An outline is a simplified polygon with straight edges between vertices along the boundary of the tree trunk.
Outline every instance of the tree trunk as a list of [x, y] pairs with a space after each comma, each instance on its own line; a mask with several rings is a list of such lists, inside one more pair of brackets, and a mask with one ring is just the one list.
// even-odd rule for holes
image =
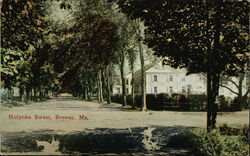
[[34, 91], [34, 99], [37, 100], [37, 88], [35, 86]]
[[[211, 128], [211, 122], [212, 110], [211, 106], [212, 108], [211, 100], [212, 94], [211, 90], [212, 90], [211, 86], [212, 86], [211, 82], [212, 78], [211, 73], [211, 69], [207, 69], [207, 130], [209, 131]], [[209, 30], [210, 30], [209, 8], [210, 8], [209, 1], [210, 0], [206, 0], [206, 37], [209, 38], [210, 36]], [[207, 68], [211, 67], [211, 59], [212, 61], [211, 56], [211, 44], [209, 40], [207, 38], [206, 43], [206, 44], [208, 48], [207, 53], [208, 53], [207, 56], [209, 67]]]
[[131, 69], [132, 77], [131, 82], [132, 88], [131, 92], [132, 100], [132, 108], [135, 108], [135, 96], [134, 91], [135, 93], [134, 88], [135, 90], [134, 84], [135, 86], [134, 81], [135, 81], [134, 74], [134, 68], [133, 64]]
[[29, 101], [30, 99], [30, 88], [28, 87], [26, 87], [26, 99], [24, 100]]
[[207, 130], [210, 130], [211, 129], [211, 125], [212, 121], [211, 123], [212, 109], [212, 104], [211, 102], [212, 96], [211, 92], [212, 94], [211, 90], [212, 90], [211, 88], [212, 84], [211, 86], [211, 81], [212, 77], [211, 76], [211, 72], [207, 72]]
[[215, 20], [214, 19], [215, 24], [214, 29], [215, 30], [214, 35], [214, 41], [212, 53], [211, 52], [209, 58], [212, 58], [208, 61], [210, 61], [211, 76], [211, 90], [210, 88], [211, 94], [210, 92], [211, 97], [210, 101], [211, 117], [211, 124], [210, 128], [215, 128], [216, 123], [217, 111], [218, 106], [216, 102], [215, 104], [216, 97], [218, 96], [219, 90], [219, 76], [221, 72], [218, 70], [221, 70], [217, 67], [220, 67], [220, 61], [218, 61], [220, 58], [221, 57], [220, 52], [220, 41], [221, 23], [221, 12], [222, 0], [217, 0], [219, 1], [216, 1]]
[[107, 103], [110, 104], [111, 104], [111, 96], [110, 83], [110, 69], [108, 65], [106, 72], [107, 72], [107, 77], [106, 75], [107, 81]]
[[20, 101], [24, 101], [23, 97], [24, 91], [25, 90], [21, 87], [20, 86], [19, 91]]
[[238, 96], [240, 99], [243, 95], [242, 91], [244, 76], [245, 78], [245, 74], [240, 74], [239, 77], [238, 90]]
[[218, 96], [219, 92], [219, 74], [216, 74], [208, 72], [207, 75], [207, 105], [208, 109], [207, 114], [207, 130], [209, 130], [216, 127], [216, 120], [218, 108], [218, 106], [216, 102], [216, 97]]
[[122, 97], [123, 101], [122, 106], [126, 106], [127, 105], [126, 94], [126, 85], [124, 71], [124, 67], [125, 59], [124, 54], [121, 59], [120, 69], [122, 84]]
[[98, 72], [97, 79], [97, 84], [96, 82], [97, 86], [98, 96], [98, 101], [101, 102], [101, 96], [100, 85], [99, 74]]
[[212, 94], [213, 94], [212, 98], [211, 102], [212, 100], [212, 126], [211, 124], [212, 128], [214, 128], [216, 127], [216, 120], [218, 108], [218, 103], [216, 103], [216, 99], [219, 94], [219, 75], [221, 74], [215, 74], [217, 73], [213, 74], [212, 79]]
[[38, 91], [39, 93], [39, 98], [41, 102], [43, 99], [43, 92], [41, 87], [40, 86]]
[[105, 101], [103, 99], [103, 81], [102, 76], [103, 78], [102, 74], [103, 76], [103, 70], [102, 70], [99, 75], [100, 89], [100, 102], [101, 102]]
[[12, 87], [8, 88], [7, 93], [7, 99], [11, 100], [12, 102], [12, 96], [13, 98], [12, 92], [12, 88], [10, 88]]
[[139, 39], [138, 44], [140, 56], [141, 68], [141, 97], [142, 95], [141, 99], [142, 97], [141, 110], [143, 111], [147, 110], [146, 105], [146, 94], [145, 87], [146, 89], [145, 74], [144, 59], [144, 54], [143, 52], [141, 40], [142, 40], [142, 36], [140, 27], [140, 23], [137, 21], [136, 20], [137, 28], [137, 35]]
[[84, 88], [84, 99], [87, 100], [88, 98], [88, 93], [86, 85]]
[[45, 97], [47, 100], [49, 93], [49, 92], [46, 88], [45, 90]]
[[30, 97], [31, 101], [34, 101], [34, 89], [31, 88], [30, 91]]

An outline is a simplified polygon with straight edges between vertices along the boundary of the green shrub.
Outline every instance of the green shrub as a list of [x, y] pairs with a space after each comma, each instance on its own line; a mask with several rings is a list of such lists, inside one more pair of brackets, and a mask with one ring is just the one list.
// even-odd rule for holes
[[146, 103], [147, 109], [160, 110], [161, 109], [160, 104], [160, 103], [157, 98], [157, 95], [155, 94], [147, 94], [146, 97]]
[[172, 107], [176, 106], [175, 99], [173, 98], [168, 94], [164, 93], [159, 93], [161, 94], [158, 94], [157, 98], [158, 102], [158, 106], [159, 105], [161, 110], [165, 109], [167, 109], [165, 108], [170, 109], [170, 107]]
[[222, 95], [218, 97], [219, 103], [218, 102], [219, 111], [226, 111], [230, 110], [229, 99], [226, 99], [225, 96]]
[[111, 96], [111, 101], [113, 102], [122, 104], [122, 96], [118, 94], [114, 94], [116, 95]]
[[136, 95], [135, 98], [135, 104], [137, 107], [141, 107], [142, 101], [141, 103], [142, 100], [141, 95]]
[[218, 156], [222, 154], [222, 148], [223, 150], [222, 143], [221, 143], [223, 139], [221, 137], [218, 132], [219, 131], [214, 130], [209, 132], [208, 134], [206, 130], [202, 130], [198, 129], [200, 130], [194, 130], [190, 132], [190, 143], [192, 150], [192, 151], [195, 155], [214, 156]]
[[220, 126], [219, 129], [220, 133], [224, 135], [230, 135], [228, 136], [237, 135], [244, 136], [247, 140], [249, 133], [249, 127], [248, 125], [240, 126], [241, 127], [237, 126], [239, 127], [233, 126], [229, 126], [226, 124], [224, 124]]
[[177, 99], [177, 104], [179, 108], [179, 110], [186, 110], [184, 111], [189, 110], [190, 110], [190, 106], [191, 107], [189, 102], [188, 97], [187, 97], [184, 95], [180, 94]]
[[206, 110], [206, 107], [207, 103], [206, 105], [207, 96], [204, 94], [191, 94], [187, 97], [189, 98], [190, 105], [191, 103], [191, 110], [195, 110], [200, 111]]
[[128, 105], [132, 105], [133, 101], [132, 99], [132, 95], [127, 95], [126, 97], [127, 103]]
[[[195, 111], [206, 111], [207, 103], [206, 105], [207, 96], [203, 94], [192, 94], [187, 97], [185, 95], [179, 94], [176, 93], [171, 95], [171, 96], [165, 93], [161, 93], [159, 94], [147, 94], [146, 97], [147, 104], [146, 102], [147, 109], [154, 110], [173, 110], [186, 111], [190, 110]], [[235, 105], [234, 103], [230, 108], [229, 105], [229, 99], [227, 99], [223, 96], [219, 96], [219, 111], [238, 110], [239, 110], [238, 106], [242, 108], [244, 104], [239, 106], [238, 103], [240, 103], [236, 100], [234, 100]], [[122, 104], [122, 95], [113, 95], [111, 98], [112, 102], [118, 103]], [[141, 95], [136, 95], [135, 98], [135, 106], [140, 107], [141, 107]], [[132, 97], [131, 95], [127, 95], [127, 103], [128, 105], [132, 105]]]
[[247, 95], [246, 97], [236, 97], [232, 102], [230, 106], [230, 109], [234, 111], [242, 111], [243, 109], [248, 107], [247, 99]]
[[193, 154], [201, 156], [243, 156], [247, 155], [249, 151], [248, 146], [248, 144], [245, 138], [246, 137], [239, 134], [235, 135], [225, 135], [221, 133], [219, 129], [211, 130], [210, 132], [206, 132], [208, 131], [204, 129], [193, 129], [189, 131], [189, 145], [191, 149]]
[[164, 105], [172, 106], [176, 106], [176, 99], [168, 94], [164, 94]]

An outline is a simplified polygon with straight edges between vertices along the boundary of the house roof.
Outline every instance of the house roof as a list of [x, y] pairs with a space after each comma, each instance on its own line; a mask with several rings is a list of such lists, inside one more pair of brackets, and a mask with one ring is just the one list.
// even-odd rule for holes
[[[160, 61], [156, 61], [152, 63], [148, 64], [144, 66], [145, 70], [145, 72], [156, 65], [157, 64], [161, 61], [160, 59]], [[141, 69], [140, 68], [139, 70], [135, 71], [134, 75], [135, 74], [134, 76], [136, 77], [140, 77], [141, 73]], [[127, 75], [131, 74], [131, 73], [130, 71]]]

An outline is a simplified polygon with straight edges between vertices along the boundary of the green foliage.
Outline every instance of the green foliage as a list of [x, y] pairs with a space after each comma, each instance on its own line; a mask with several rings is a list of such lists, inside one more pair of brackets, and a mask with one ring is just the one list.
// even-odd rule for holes
[[210, 132], [206, 132], [208, 131], [204, 129], [193, 129], [189, 131], [189, 145], [192, 151], [195, 155], [206, 156], [229, 156], [227, 155], [234, 156], [243, 156], [248, 154], [249, 150], [248, 145], [245, 139], [242, 139], [246, 136], [242, 136], [239, 132], [234, 135], [228, 135], [224, 133], [222, 133], [217, 129], [211, 130]]
[[[206, 104], [207, 96], [204, 94], [191, 94], [187, 96], [180, 94], [173, 94], [170, 96], [169, 94], [161, 93], [159, 94], [147, 94], [146, 99], [147, 97], [147, 105], [148, 109], [155, 110], [169, 110], [190, 111], [205, 111], [207, 107], [207, 102]], [[230, 105], [230, 98], [226, 98], [223, 96], [219, 96], [219, 101], [218, 105], [219, 107], [219, 111], [236, 111], [238, 110], [234, 108], [236, 107], [240, 107], [240, 106], [238, 102], [234, 104]], [[113, 95], [112, 97], [112, 101], [118, 103], [122, 103], [122, 96], [120, 95]], [[135, 103], [138, 108], [140, 104], [140, 100], [141, 96], [137, 95], [135, 97]], [[132, 97], [131, 95], [127, 95], [127, 101], [129, 105], [132, 104]]]
[[249, 97], [246, 96], [244, 97], [237, 97], [234, 99], [233, 100], [230, 106], [230, 109], [234, 111], [241, 111], [245, 108], [248, 108], [247, 98]]
[[158, 101], [158, 96], [155, 94], [147, 94], [146, 97], [146, 103], [147, 109], [151, 109], [156, 110], [154, 109], [158, 110], [156, 109], [161, 110], [162, 108], [162, 106], [159, 100]]
[[225, 98], [226, 97], [222, 95], [218, 97], [219, 102], [218, 106], [220, 111], [226, 111], [230, 110], [230, 105], [229, 100]]
[[21, 65], [24, 60], [24, 53], [21, 51], [17, 51], [9, 49], [1, 48], [1, 74], [8, 76], [6, 75], [8, 75], [12, 76], [18, 73], [17, 69], [19, 65]]
[[[122, 96], [118, 94], [111, 96], [111, 101], [115, 103], [118, 103], [122, 104]], [[129, 102], [128, 101], [128, 103], [129, 103]]]
[[[206, 1], [199, 0], [184, 1], [186, 0], [178, 1], [169, 0], [167, 1], [158, 1], [150, 0], [144, 1], [124, 0], [117, 2], [124, 12], [133, 18], [139, 18], [145, 21], [145, 40], [149, 47], [154, 49], [156, 55], [164, 57], [167, 56], [166, 63], [171, 65], [174, 67], [185, 67], [191, 73], [195, 73], [206, 72], [210, 69], [219, 73], [224, 72], [230, 75], [234, 75], [236, 71], [242, 71], [242, 67], [246, 65], [249, 54], [247, 51], [248, 39], [248, 7], [249, 3], [246, 1], [216, 1], [216, 3], [210, 3]], [[220, 35], [224, 37], [220, 39]], [[217, 42], [214, 45], [213, 42]]]
[[206, 104], [207, 96], [204, 94], [190, 94], [192, 95], [188, 95], [189, 102], [191, 103], [191, 109], [194, 110], [206, 110], [207, 102]]
[[2, 29], [1, 39], [2, 47], [12, 49], [26, 51], [30, 45], [35, 45], [37, 41], [41, 38], [44, 30], [45, 24], [43, 20], [44, 16], [44, 15], [42, 11], [43, 2], [38, 0], [7, 0], [9, 1], [5, 1], [1, 2], [1, 31]]
[[[65, 0], [48, 1], [44, 0], [9, 0], [1, 2], [1, 22], [2, 36], [1, 41], [2, 45], [1, 54], [1, 58], [2, 78], [6, 87], [16, 86], [29, 93], [31, 90], [43, 92], [49, 91], [58, 92], [64, 87], [64, 91], [68, 91], [78, 95], [83, 93], [83, 87], [89, 87], [89, 91], [96, 91], [96, 74], [104, 69], [114, 61], [115, 54], [113, 50], [118, 38], [117, 35], [117, 21], [110, 11], [113, 3], [108, 3], [100, 0], [96, 1], [90, 0], [73, 2]], [[50, 16], [52, 6], [70, 10], [73, 14], [71, 20], [64, 20], [56, 19]], [[74, 11], [69, 9], [74, 5]]]
[[226, 124], [224, 124], [220, 126], [219, 129], [220, 133], [223, 135], [230, 135], [228, 136], [237, 135], [243, 136], [247, 139], [248, 139], [249, 127], [248, 125], [240, 126], [241, 127], [235, 126], [229, 126]]
[[177, 101], [177, 105], [178, 105], [180, 110], [190, 110], [191, 105], [189, 101], [187, 96], [183, 95], [180, 94], [178, 97]]

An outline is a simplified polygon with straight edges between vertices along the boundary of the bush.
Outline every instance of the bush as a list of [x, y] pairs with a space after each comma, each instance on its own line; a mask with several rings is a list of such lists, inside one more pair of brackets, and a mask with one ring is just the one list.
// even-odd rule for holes
[[113, 102], [122, 104], [122, 96], [118, 94], [111, 96], [111, 101]]
[[206, 100], [207, 100], [207, 96], [203, 94], [192, 94], [188, 96], [190, 104], [191, 104], [191, 110], [202, 111], [206, 110], [207, 105]]
[[240, 135], [246, 137], [244, 138], [248, 138], [249, 128], [250, 127], [246, 125], [239, 127], [228, 126], [227, 124], [223, 124], [223, 125], [219, 127], [219, 130], [221, 134], [226, 135], [232, 136], [233, 135]]
[[226, 111], [230, 110], [230, 108], [229, 99], [226, 99], [225, 96], [222, 95], [218, 97], [219, 102], [218, 107], [219, 107], [219, 111]]
[[232, 102], [230, 106], [230, 109], [234, 111], [241, 111], [245, 108], [246, 108], [248, 104], [247, 101], [247, 97], [236, 97]]
[[157, 95], [155, 94], [148, 94], [147, 93], [146, 98], [147, 104], [146, 102], [147, 109], [160, 110], [161, 109], [161, 105], [157, 98]]
[[165, 105], [165, 101], [169, 101], [167, 100], [171, 97], [169, 95], [164, 93], [161, 93], [157, 95], [157, 99], [160, 106], [161, 108], [162, 106], [162, 110], [164, 105]]
[[[159, 94], [147, 94], [146, 96], [147, 104], [146, 102], [147, 109], [154, 110], [169, 110], [190, 111], [188, 110], [197, 111], [205, 111], [207, 106], [206, 105], [207, 96], [203, 94], [192, 94], [187, 97], [185, 95], [181, 94], [172, 94], [171, 96], [165, 93], [161, 93]], [[232, 101], [236, 104], [234, 104], [230, 107], [229, 103], [229, 99], [227, 99], [223, 96], [219, 96], [219, 111], [238, 110], [240, 109], [237, 107], [243, 107], [238, 105], [239, 102], [236, 100]], [[122, 104], [122, 95], [113, 95], [111, 98], [112, 102], [118, 103]], [[135, 106], [140, 107], [141, 107], [141, 95], [136, 95], [135, 98]], [[132, 97], [131, 95], [127, 95], [127, 103], [128, 105], [132, 105]]]
[[127, 104], [132, 106], [133, 101], [132, 100], [132, 95], [128, 95], [126, 96]]
[[165, 93], [161, 93], [159, 94], [147, 94], [146, 98], [147, 102], [147, 108], [153, 110], [164, 110], [166, 109], [171, 110], [175, 110], [178, 105], [177, 104], [177, 96], [173, 97]]
[[192, 153], [196, 154], [194, 155], [214, 156], [218, 156], [222, 154], [222, 148], [223, 150], [222, 144], [222, 140], [223, 140], [219, 134], [218, 131], [214, 130], [208, 133], [207, 132], [206, 130], [202, 130], [198, 129], [200, 130], [194, 130], [190, 132], [190, 140], [189, 140], [191, 147]]
[[189, 131], [189, 145], [192, 151], [195, 155], [204, 156], [229, 156], [227, 155], [234, 156], [243, 156], [247, 155], [249, 151], [247, 142], [245, 136], [240, 135], [240, 133], [236, 133], [235, 135], [226, 135], [226, 133], [222, 133], [221, 130], [216, 129], [209, 132], [206, 131], [208, 130], [202, 129], [193, 129]]
[[179, 110], [187, 110], [185, 111], [190, 110], [190, 106], [191, 108], [188, 98], [184, 95], [182, 95], [180, 94], [177, 99], [177, 104], [179, 108]]
[[137, 107], [141, 107], [141, 103], [143, 102], [141, 102], [142, 100], [142, 99], [140, 95], [136, 95], [135, 98], [135, 104]]

